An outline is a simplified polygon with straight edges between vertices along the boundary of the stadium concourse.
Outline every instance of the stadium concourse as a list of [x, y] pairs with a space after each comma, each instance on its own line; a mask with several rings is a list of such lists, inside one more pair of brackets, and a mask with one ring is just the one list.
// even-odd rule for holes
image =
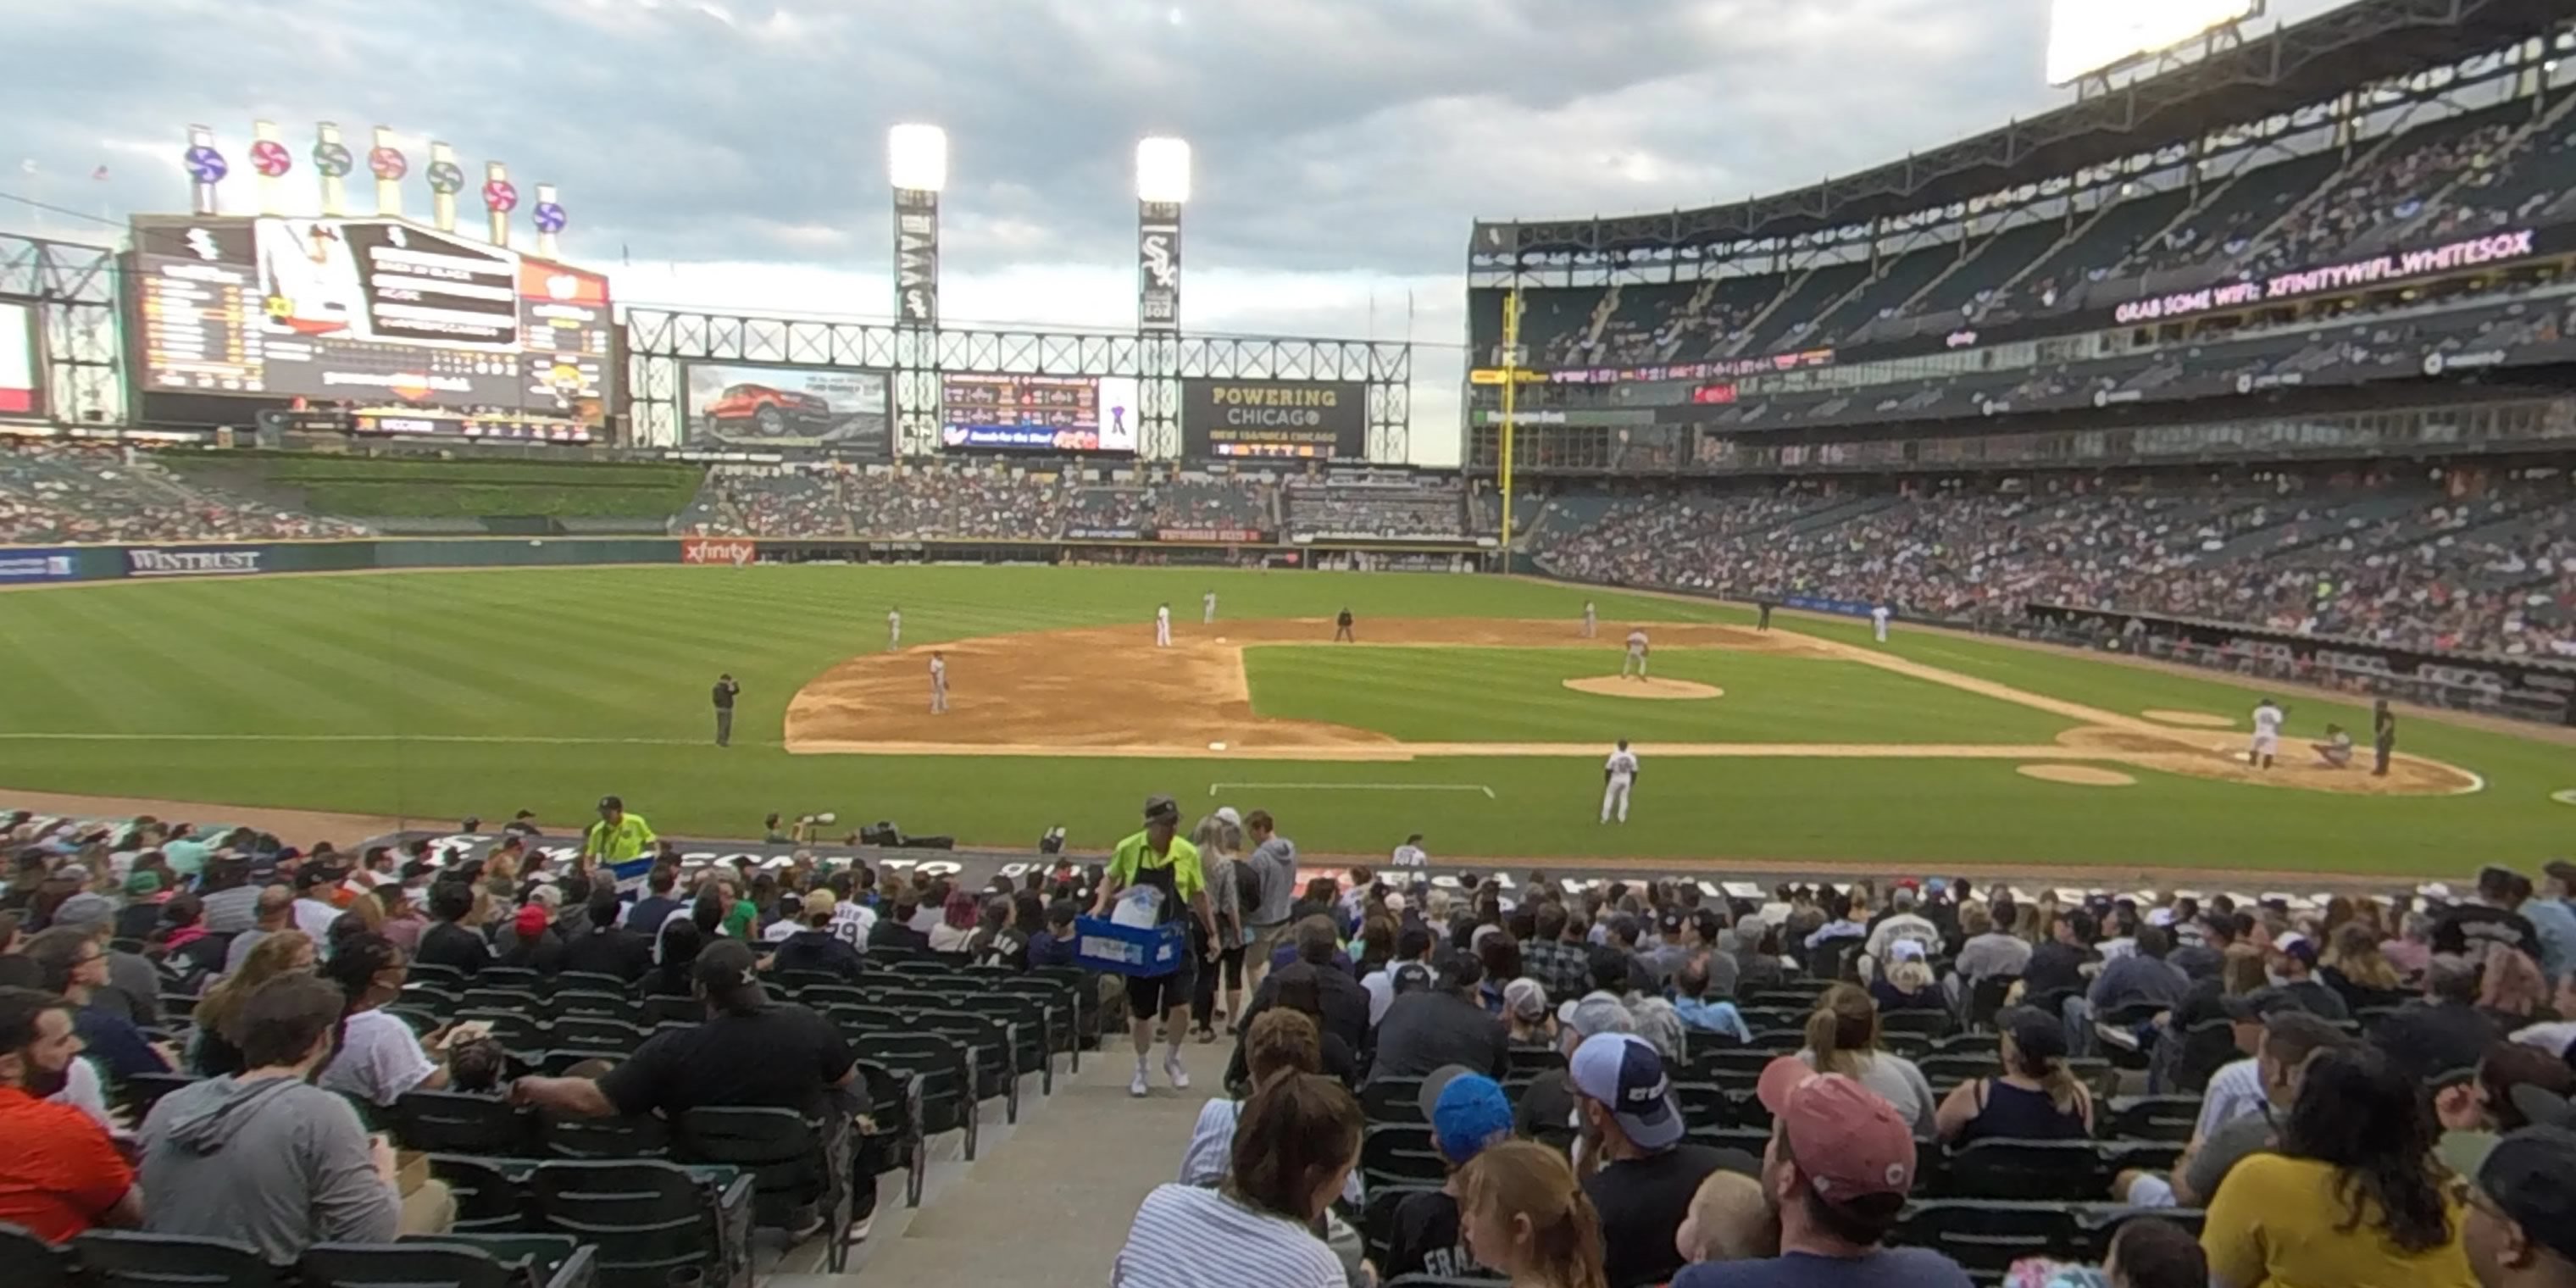
[[[1313, 865], [1258, 807], [1186, 820], [1161, 796], [1109, 861], [938, 862], [895, 851], [788, 842], [708, 852], [666, 841], [612, 796], [577, 837], [518, 819], [498, 831], [294, 846], [249, 828], [9, 814], [10, 881], [0, 899], [0, 1121], [18, 1147], [0, 1155], [1, 1276], [14, 1285], [60, 1267], [260, 1284], [261, 1264], [300, 1266], [306, 1282], [357, 1282], [432, 1256], [528, 1262], [553, 1285], [877, 1281], [1345, 1284], [1512, 1276], [1540, 1257], [1572, 1258], [1578, 1284], [1831, 1283], [1812, 1258], [1874, 1259], [1904, 1283], [2053, 1282], [2111, 1257], [2125, 1285], [2412, 1282], [2466, 1288], [2502, 1257], [2563, 1257], [2576, 1148], [2576, 864], [2481, 871], [2473, 887], [2358, 888], [2326, 897], [2034, 889], [1938, 876], [1761, 885]], [[1172, 895], [1191, 967], [1139, 977], [1094, 972], [1105, 931], [1077, 920], [1132, 889]], [[2386, 1199], [2350, 1221], [2331, 1175], [2362, 1172]]]

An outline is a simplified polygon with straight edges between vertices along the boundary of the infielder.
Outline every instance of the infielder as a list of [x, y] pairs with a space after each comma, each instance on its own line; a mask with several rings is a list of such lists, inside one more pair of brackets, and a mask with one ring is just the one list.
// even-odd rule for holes
[[1212, 624], [1216, 621], [1217, 607], [1217, 594], [1211, 590], [1203, 594], [1202, 606], [1203, 610], [1202, 624]]
[[1343, 607], [1336, 618], [1336, 632], [1334, 638], [1335, 642], [1355, 642], [1354, 617], [1349, 608]]
[[930, 659], [931, 709], [932, 714], [945, 714], [948, 710], [948, 695], [944, 657], [940, 652], [934, 651]]
[[888, 635], [887, 651], [899, 650], [902, 619], [899, 608], [890, 609], [887, 615]]
[[1883, 643], [1887, 642], [1891, 611], [1886, 605], [1880, 604], [1872, 608], [1870, 613], [1876, 642]]
[[1605, 763], [1605, 789], [1601, 807], [1601, 823], [1612, 822], [1614, 809], [1618, 823], [1626, 822], [1631, 787], [1639, 772], [1638, 758], [1629, 748], [1628, 740], [1620, 739]]
[[1171, 616], [1169, 607], [1167, 603], [1158, 606], [1155, 621], [1156, 647], [1166, 648], [1171, 645]]
[[2281, 730], [2287, 711], [2268, 697], [2261, 700], [2254, 709], [2252, 715], [2254, 730], [2248, 754], [2248, 764], [2268, 771], [2274, 764]]
[[1647, 677], [1649, 646], [1647, 634], [1641, 629], [1633, 629], [1626, 639], [1626, 652], [1622, 666], [1621, 678], [1628, 678], [1633, 671], [1635, 677], [1643, 680]]
[[1597, 629], [1597, 617], [1595, 605], [1592, 601], [1586, 600], [1583, 609], [1581, 637], [1586, 639], [1595, 638]]

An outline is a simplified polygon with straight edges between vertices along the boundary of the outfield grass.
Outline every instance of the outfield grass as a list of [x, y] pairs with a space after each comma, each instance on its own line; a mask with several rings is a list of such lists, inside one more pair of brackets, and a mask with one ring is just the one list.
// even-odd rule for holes
[[[2530, 864], [2564, 851], [2576, 814], [2547, 793], [2576, 786], [2576, 752], [2566, 746], [2415, 719], [2404, 745], [2486, 775], [2489, 791], [2459, 798], [2372, 799], [2243, 786], [2146, 772], [2130, 789], [2076, 789], [2018, 777], [2012, 761], [1731, 759], [1650, 764], [1626, 829], [1598, 827], [1599, 759], [1432, 759], [1409, 764], [789, 755], [774, 745], [786, 703], [800, 685], [841, 658], [882, 647], [884, 610], [901, 605], [907, 643], [1149, 619], [1153, 604], [1219, 591], [1225, 616], [1461, 617], [1575, 618], [1585, 597], [1599, 601], [1605, 634], [1634, 621], [1749, 621], [1734, 608], [1495, 578], [1094, 569], [808, 567], [523, 570], [87, 585], [0, 594], [0, 787], [400, 814], [438, 822], [529, 808], [562, 827], [610, 790], [673, 834], [750, 835], [766, 810], [826, 810], [984, 843], [1025, 845], [1056, 823], [1086, 847], [1114, 841], [1152, 790], [1208, 807], [1212, 782], [1232, 804], [1270, 807], [1310, 852], [1377, 853], [1422, 830], [1438, 855], [1722, 856], [1795, 862], [2184, 864], [2463, 875], [2487, 860]], [[1248, 655], [1261, 713], [1359, 724], [1410, 739], [1602, 741], [1589, 709], [1641, 740], [1674, 739], [1664, 722], [1717, 724], [1721, 740], [1889, 741], [2046, 741], [2063, 723], [2025, 708], [1849, 664], [1682, 650], [1658, 653], [1657, 671], [1725, 686], [1714, 703], [1592, 699], [1556, 687], [1565, 674], [1598, 673], [1607, 651], [1265, 647]], [[2161, 706], [2242, 715], [2257, 693], [2231, 683], [1900, 629], [1890, 650], [1930, 664], [2121, 712]], [[707, 686], [719, 670], [744, 681], [737, 735], [772, 744], [708, 747]], [[2293, 701], [2293, 739], [2360, 710]], [[1867, 627], [1783, 619], [1782, 626], [1864, 643]], [[1449, 673], [1431, 702], [1418, 667]]]

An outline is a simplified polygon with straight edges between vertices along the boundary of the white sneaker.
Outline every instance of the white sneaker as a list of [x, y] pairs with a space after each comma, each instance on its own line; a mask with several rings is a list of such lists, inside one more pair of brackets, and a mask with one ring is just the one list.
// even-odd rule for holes
[[1130, 1085], [1130, 1097], [1142, 1098], [1148, 1095], [1149, 1091], [1148, 1079], [1146, 1070], [1141, 1064], [1136, 1071]]
[[[1167, 1055], [1164, 1065], [1164, 1070], [1173, 1088], [1177, 1090], [1187, 1090], [1190, 1084], [1189, 1076], [1176, 1051]], [[1140, 1074], [1139, 1085], [1142, 1085], [1142, 1078]]]

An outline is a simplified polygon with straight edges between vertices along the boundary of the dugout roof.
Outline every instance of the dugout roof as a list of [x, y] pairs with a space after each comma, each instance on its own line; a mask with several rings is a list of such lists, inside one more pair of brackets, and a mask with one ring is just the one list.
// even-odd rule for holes
[[1936, 208], [2206, 136], [2223, 127], [2320, 103], [2359, 86], [2446, 66], [2547, 33], [2576, 18], [2576, 0], [2360, 0], [2307, 21], [2285, 26], [2190, 64], [1940, 148], [1793, 192], [1687, 211], [1563, 221], [1478, 222], [1471, 238], [1470, 259], [1494, 264], [1521, 257], [1687, 247], [1835, 228]]

